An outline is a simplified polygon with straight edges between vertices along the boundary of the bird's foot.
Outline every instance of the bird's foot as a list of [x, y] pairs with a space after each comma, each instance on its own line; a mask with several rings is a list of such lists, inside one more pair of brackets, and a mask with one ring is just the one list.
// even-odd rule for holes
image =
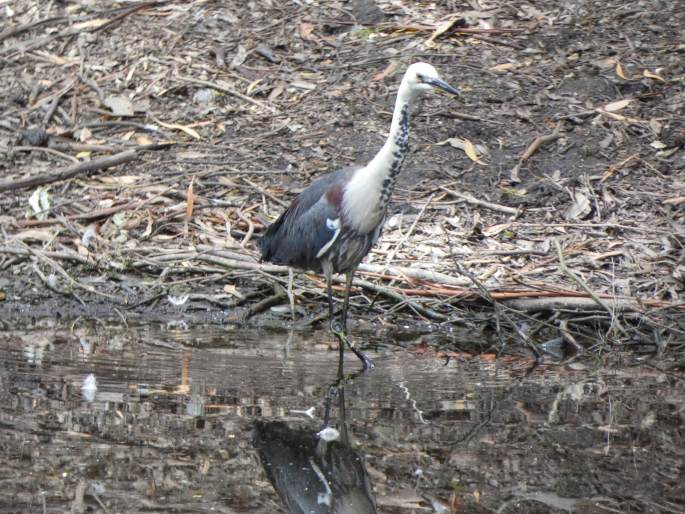
[[353, 341], [350, 340], [347, 335], [346, 330], [340, 322], [336, 320], [332, 320], [330, 324], [330, 330], [338, 339], [341, 345], [348, 346], [360, 360], [363, 367], [363, 371], [367, 371], [375, 368], [374, 362], [370, 359], [360, 350], [356, 346]]
[[347, 340], [346, 329], [339, 320], [332, 320], [330, 323], [330, 329], [333, 334], [340, 339]]

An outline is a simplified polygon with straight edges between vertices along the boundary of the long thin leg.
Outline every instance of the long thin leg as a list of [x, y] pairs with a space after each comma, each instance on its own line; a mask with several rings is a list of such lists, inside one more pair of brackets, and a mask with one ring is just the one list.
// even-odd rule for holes
[[351, 270], [346, 273], [345, 289], [343, 307], [342, 311], [341, 320], [342, 329], [346, 334], [347, 330], [347, 316], [349, 304], [350, 291], [355, 271], [355, 269]]
[[356, 269], [346, 272], [345, 293], [343, 306], [341, 323], [344, 336], [344, 341], [360, 360], [362, 363], [364, 370], [375, 368], [373, 361], [369, 358], [355, 346], [354, 342], [347, 337], [347, 315], [349, 304], [350, 291], [354, 275]]
[[327, 294], [329, 306], [329, 316], [330, 330], [339, 339], [339, 355], [340, 361], [339, 368], [341, 374], [344, 350], [345, 344], [349, 347], [361, 361], [363, 366], [364, 370], [370, 369], [375, 367], [374, 363], [359, 350], [355, 346], [347, 337], [346, 323], [349, 300], [350, 290], [354, 273], [354, 269], [346, 274], [346, 284], [342, 316], [339, 323], [335, 318], [332, 291], [332, 266], [325, 262], [322, 264], [327, 286]]
[[327, 295], [329, 311], [329, 324], [332, 331], [335, 332], [334, 325], [333, 327], [334, 319], [334, 312], [332, 292], [332, 269], [330, 265], [324, 263], [322, 265], [326, 281], [327, 289]]

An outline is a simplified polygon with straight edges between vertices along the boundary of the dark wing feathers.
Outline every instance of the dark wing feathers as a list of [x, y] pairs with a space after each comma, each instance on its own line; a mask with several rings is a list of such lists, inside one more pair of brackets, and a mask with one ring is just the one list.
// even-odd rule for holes
[[320, 249], [333, 237], [335, 230], [327, 226], [326, 219], [334, 220], [340, 217], [340, 210], [344, 186], [359, 168], [350, 167], [342, 169], [319, 178], [297, 196], [290, 205], [273, 224], [269, 226], [261, 241], [261, 260], [308, 269], [317, 270], [321, 268], [319, 260], [316, 256]]

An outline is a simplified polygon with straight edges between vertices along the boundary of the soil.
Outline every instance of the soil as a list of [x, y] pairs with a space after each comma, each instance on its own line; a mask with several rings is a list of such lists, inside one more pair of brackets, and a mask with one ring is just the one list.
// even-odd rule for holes
[[[46, 315], [159, 318], [282, 324], [293, 318], [287, 299], [292, 299], [298, 324], [321, 311], [326, 296], [320, 277], [298, 273], [290, 284], [286, 270], [257, 263], [259, 234], [315, 176], [350, 164], [366, 162], [383, 143], [400, 77], [408, 64], [421, 60], [432, 63], [446, 81], [463, 91], [459, 100], [436, 94], [425, 97], [412, 119], [412, 147], [391, 204], [383, 237], [364, 263], [381, 267], [361, 269], [352, 302], [354, 320], [398, 324], [433, 323], [448, 327], [496, 301], [579, 336], [595, 342], [598, 319], [607, 341], [637, 341], [660, 347], [683, 334], [685, 211], [685, 11], [672, 1], [654, 0], [562, 3], [542, 0], [521, 4], [492, 0], [477, 10], [463, 2], [271, 2], [59, 2], [5, 1], [1, 46], [0, 191], [0, 315], [4, 320]], [[416, 279], [406, 269], [435, 271], [435, 280]], [[131, 149], [118, 166], [99, 161]], [[465, 270], [483, 285], [479, 290], [464, 275]]]

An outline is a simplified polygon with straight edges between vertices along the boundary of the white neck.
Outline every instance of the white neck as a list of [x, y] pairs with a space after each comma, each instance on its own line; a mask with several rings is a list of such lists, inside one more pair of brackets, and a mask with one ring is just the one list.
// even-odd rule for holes
[[409, 124], [410, 110], [416, 95], [403, 79], [398, 92], [389, 134], [383, 146], [371, 161], [362, 169], [358, 171], [347, 185], [343, 197], [343, 212], [346, 222], [350, 224], [357, 230], [363, 233], [373, 230], [383, 217], [397, 177], [408, 152]]

